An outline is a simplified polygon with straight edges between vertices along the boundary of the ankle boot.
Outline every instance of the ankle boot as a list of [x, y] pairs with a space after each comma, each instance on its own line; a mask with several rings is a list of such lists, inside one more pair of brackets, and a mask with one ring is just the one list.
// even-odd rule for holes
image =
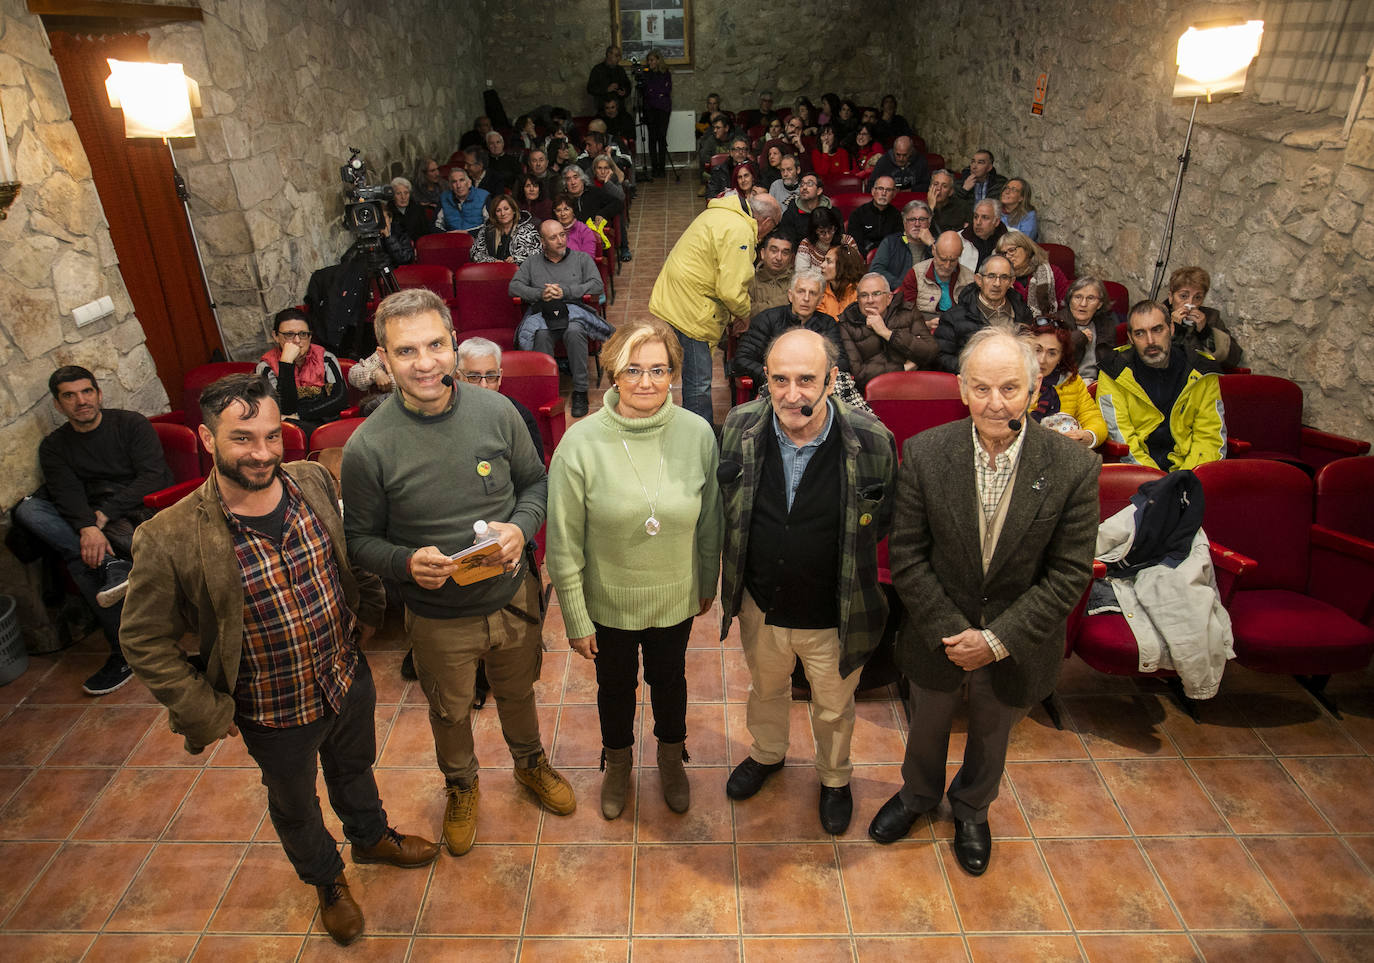
[[657, 762], [664, 799], [670, 809], [677, 813], [685, 812], [690, 806], [690, 785], [683, 763], [689, 759], [684, 742], [668, 743], [660, 741], [658, 745]]
[[603, 748], [601, 767], [604, 772], [601, 794], [601, 807], [604, 818], [611, 820], [618, 818], [625, 808], [633, 762], [633, 746], [617, 749]]

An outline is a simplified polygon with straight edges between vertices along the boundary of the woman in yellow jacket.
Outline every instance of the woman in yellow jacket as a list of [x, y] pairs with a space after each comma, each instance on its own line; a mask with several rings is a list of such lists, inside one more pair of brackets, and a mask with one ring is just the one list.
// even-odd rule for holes
[[1078, 361], [1075, 356], [1073, 332], [1057, 320], [1040, 316], [1029, 326], [1041, 374], [1040, 392], [1030, 412], [1032, 418], [1040, 422], [1052, 415], [1065, 414], [1072, 416], [1078, 426], [1060, 430], [1070, 438], [1094, 449], [1109, 437], [1107, 425], [1085, 382], [1078, 374]]

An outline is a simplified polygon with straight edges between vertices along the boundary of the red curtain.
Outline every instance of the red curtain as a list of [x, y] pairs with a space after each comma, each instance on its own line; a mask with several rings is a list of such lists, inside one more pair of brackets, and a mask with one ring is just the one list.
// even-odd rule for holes
[[147, 34], [80, 36], [55, 31], [50, 39], [77, 131], [91, 166], [95, 185], [108, 221], [121, 272], [161, 380], [174, 407], [180, 403], [184, 372], [211, 361], [213, 352], [222, 349], [185, 211], [175, 191], [174, 174], [168, 147], [162, 140], [147, 138], [125, 139], [123, 111], [110, 108], [104, 82], [110, 71], [105, 58], [133, 61], [149, 61]]

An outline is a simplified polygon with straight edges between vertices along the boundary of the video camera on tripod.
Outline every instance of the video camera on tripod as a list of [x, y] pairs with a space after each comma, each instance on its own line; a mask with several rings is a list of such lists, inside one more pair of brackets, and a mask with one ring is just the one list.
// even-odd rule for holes
[[341, 180], [345, 186], [344, 190], [346, 201], [343, 219], [344, 226], [361, 240], [380, 238], [385, 222], [385, 204], [393, 198], [393, 188], [388, 184], [368, 186], [365, 164], [361, 158], [359, 149], [350, 147], [351, 156], [340, 169]]

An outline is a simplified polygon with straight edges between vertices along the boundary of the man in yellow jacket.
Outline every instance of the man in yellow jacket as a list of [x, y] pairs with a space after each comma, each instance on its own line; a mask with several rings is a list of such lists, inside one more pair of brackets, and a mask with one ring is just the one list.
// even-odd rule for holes
[[1191, 469], [1226, 457], [1227, 441], [1216, 364], [1212, 357], [1172, 342], [1173, 325], [1166, 308], [1156, 301], [1144, 300], [1130, 308], [1127, 324], [1131, 344], [1117, 349], [1100, 369], [1097, 393], [1098, 404], [1113, 440], [1129, 445], [1128, 461], [1165, 470]]
[[767, 235], [781, 220], [781, 209], [776, 200], [767, 194], [745, 199], [732, 192], [711, 200], [676, 242], [655, 282], [649, 306], [652, 314], [672, 325], [683, 347], [682, 405], [712, 423], [712, 350], [719, 341], [731, 316], [748, 316], [750, 303], [748, 288], [753, 278], [757, 239]]

